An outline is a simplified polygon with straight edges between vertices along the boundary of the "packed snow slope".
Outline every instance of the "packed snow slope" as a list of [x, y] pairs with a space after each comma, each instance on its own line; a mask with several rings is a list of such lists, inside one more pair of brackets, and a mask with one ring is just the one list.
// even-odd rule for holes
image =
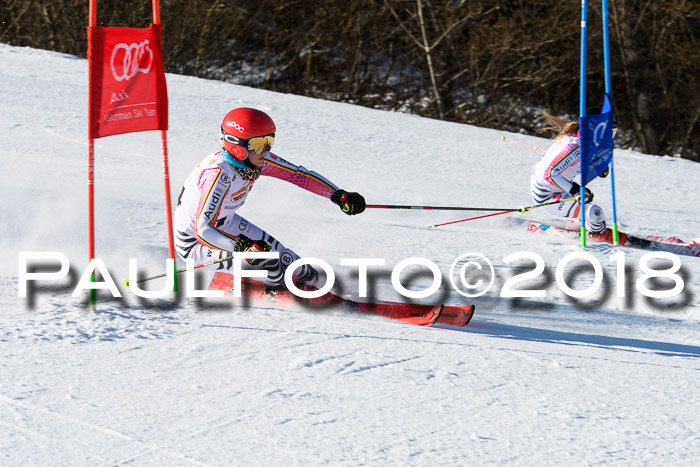
[[[425, 257], [439, 266], [445, 277], [440, 292], [421, 301], [478, 305], [469, 327], [419, 327], [337, 311], [319, 312], [263, 306], [244, 309], [227, 300], [175, 297], [142, 301], [120, 285], [128, 273], [128, 258], [137, 258], [143, 275], [163, 273], [167, 249], [159, 132], [146, 132], [96, 140], [96, 251], [121, 289], [121, 300], [99, 291], [97, 312], [86, 310], [86, 294], [70, 297], [87, 261], [87, 61], [70, 56], [0, 44], [0, 139], [2, 148], [0, 237], [3, 253], [0, 281], [0, 463], [4, 465], [507, 465], [698, 465], [700, 461], [700, 258], [681, 257], [684, 292], [671, 299], [647, 299], [635, 288], [644, 251], [598, 245], [586, 247], [605, 271], [602, 287], [591, 297], [573, 300], [562, 292], [555, 279], [557, 264], [569, 253], [582, 251], [576, 243], [511, 231], [498, 222], [466, 222], [432, 230], [428, 225], [469, 217], [456, 212], [371, 210], [349, 218], [327, 200], [275, 179], [260, 179], [240, 213], [304, 256], [319, 257], [333, 266], [344, 294], [357, 294], [357, 272], [340, 265], [341, 258], [385, 258], [387, 263], [370, 277], [374, 297], [400, 299], [390, 280], [392, 267], [408, 257]], [[500, 139], [497, 131], [168, 74], [170, 112], [169, 147], [172, 197], [175, 201], [187, 173], [207, 154], [217, 149], [220, 120], [232, 107], [253, 106], [268, 112], [278, 125], [275, 153], [324, 175], [345, 189], [361, 192], [369, 203], [516, 207], [529, 204], [529, 171], [541, 153]], [[615, 169], [619, 224], [625, 232], [698, 238], [698, 163], [616, 150]], [[71, 275], [62, 281], [34, 283], [27, 298], [18, 298], [18, 252], [61, 252], [70, 259]], [[453, 290], [448, 279], [451, 263], [465, 253], [479, 253], [494, 263], [495, 285], [484, 296], [468, 299]], [[505, 281], [535, 267], [524, 258], [507, 264], [505, 256], [528, 251], [543, 257], [545, 271], [513, 288], [546, 289], [546, 298], [501, 298]], [[571, 288], [585, 289], [593, 283], [593, 268], [582, 263], [578, 274], [568, 275]], [[590, 184], [598, 203], [610, 214], [610, 182], [601, 179]], [[412, 291], [430, 286], [431, 277], [408, 270], [401, 277]], [[617, 264], [610, 259], [615, 252], [626, 255], [625, 297], [619, 297]], [[545, 148], [548, 140], [512, 134], [508, 137]]]

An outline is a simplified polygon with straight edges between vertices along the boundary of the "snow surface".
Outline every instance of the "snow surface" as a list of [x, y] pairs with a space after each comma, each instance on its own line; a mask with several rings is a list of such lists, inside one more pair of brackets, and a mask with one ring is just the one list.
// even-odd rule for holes
[[[432, 300], [454, 305], [475, 302], [477, 312], [469, 327], [421, 327], [345, 313], [234, 307], [229, 300], [196, 299], [140, 300], [122, 286], [122, 300], [100, 291], [96, 313], [86, 310], [86, 296], [71, 298], [72, 289], [87, 263], [87, 146], [86, 142], [87, 62], [72, 56], [0, 44], [0, 134], [2, 151], [0, 233], [4, 259], [0, 273], [0, 465], [542, 465], [698, 465], [700, 458], [700, 258], [681, 257], [685, 292], [675, 299], [645, 299], [634, 287], [643, 251], [598, 245], [586, 248], [605, 268], [604, 290], [592, 299], [569, 300], [554, 283], [556, 265], [566, 254], [582, 250], [568, 240], [536, 237], [504, 228], [499, 222], [473, 221], [430, 230], [427, 225], [460, 219], [474, 213], [374, 210], [349, 218], [328, 201], [278, 180], [261, 178], [241, 213], [302, 255], [322, 258], [333, 266], [346, 293], [357, 291], [357, 274], [339, 264], [341, 258], [385, 257], [387, 264], [370, 280], [376, 297], [399, 299], [390, 282], [391, 268], [401, 260], [416, 256], [433, 260], [447, 277], [451, 263], [463, 253], [477, 252], [492, 260], [497, 272], [494, 287], [485, 296], [467, 300], [452, 289], [447, 280]], [[170, 106], [169, 153], [173, 201], [191, 167], [217, 147], [220, 118], [233, 107], [250, 105], [267, 111], [278, 124], [275, 152], [379, 203], [515, 207], [528, 203], [529, 172], [541, 153], [498, 139], [503, 132], [168, 74]], [[146, 132], [96, 140], [96, 251], [118, 283], [128, 275], [128, 258], [137, 258], [144, 276], [163, 272], [167, 249], [159, 132]], [[700, 165], [684, 160], [618, 150], [615, 165], [618, 218], [623, 231], [698, 238], [700, 218], [697, 214]], [[28, 298], [18, 298], [18, 252], [60, 251], [70, 258], [72, 278], [34, 286]], [[503, 282], [534, 267], [526, 260], [507, 265], [504, 256], [530, 250], [545, 259], [546, 273], [525, 284], [547, 289], [547, 298], [500, 299]], [[609, 256], [624, 251], [628, 270], [626, 298], [616, 298], [616, 269]], [[609, 182], [598, 179], [591, 186], [600, 205], [610, 212]], [[582, 290], [593, 282], [589, 267], [571, 285]], [[411, 288], [419, 291], [431, 282], [423, 275], [414, 273]], [[542, 147], [548, 140], [512, 134], [512, 138]]]

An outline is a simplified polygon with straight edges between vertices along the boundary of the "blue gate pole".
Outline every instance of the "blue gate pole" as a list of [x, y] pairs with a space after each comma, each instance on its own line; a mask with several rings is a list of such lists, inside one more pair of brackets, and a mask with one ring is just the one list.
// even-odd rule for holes
[[[579, 128], [580, 136], [583, 131], [583, 118], [585, 115], [586, 103], [585, 105], [586, 83], [586, 50], [587, 28], [587, 0], [582, 0], [581, 4], [582, 8], [581, 19], [581, 46], [580, 69], [580, 93]], [[582, 248], [586, 246], [585, 209], [585, 184], [581, 183], [580, 190], [580, 198], [581, 213], [580, 222], [581, 244]], [[585, 152], [584, 150], [585, 138], [579, 137], [580, 142], [581, 160]], [[584, 178], [584, 168], [581, 166], [581, 177], [583, 183]]]
[[[609, 47], [608, 18], [608, 0], [602, 0], [603, 37], [605, 77], [605, 92], [608, 97], [612, 104], [611, 91], [610, 64]], [[613, 226], [612, 230], [613, 236], [613, 245], [619, 245], [619, 234], [616, 213], [616, 207], [615, 188], [613, 164], [614, 159], [612, 156], [609, 165], [612, 202], [612, 214]], [[613, 146], [613, 156], [614, 156], [614, 144]]]
[[602, 0], [602, 13], [603, 35], [604, 43], [603, 41], [604, 61], [605, 73], [604, 77], [605, 81], [605, 93], [609, 95], [611, 94], [610, 66], [609, 45], [608, 20], [608, 0]]

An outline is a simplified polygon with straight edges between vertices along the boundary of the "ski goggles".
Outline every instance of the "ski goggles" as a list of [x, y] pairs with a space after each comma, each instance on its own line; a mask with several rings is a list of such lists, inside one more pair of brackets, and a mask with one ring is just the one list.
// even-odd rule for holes
[[274, 133], [262, 136], [254, 137], [247, 139], [240, 138], [226, 133], [222, 130], [222, 139], [227, 142], [232, 144], [246, 148], [251, 153], [259, 155], [264, 154], [271, 150], [274, 141], [275, 135]]

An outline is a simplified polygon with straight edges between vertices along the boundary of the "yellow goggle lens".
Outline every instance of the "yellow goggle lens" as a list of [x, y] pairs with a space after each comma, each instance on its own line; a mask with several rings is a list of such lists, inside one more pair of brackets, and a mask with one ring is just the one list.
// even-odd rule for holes
[[247, 148], [249, 152], [260, 155], [270, 151], [273, 145], [274, 141], [274, 135], [267, 135], [265, 136], [249, 138]]

